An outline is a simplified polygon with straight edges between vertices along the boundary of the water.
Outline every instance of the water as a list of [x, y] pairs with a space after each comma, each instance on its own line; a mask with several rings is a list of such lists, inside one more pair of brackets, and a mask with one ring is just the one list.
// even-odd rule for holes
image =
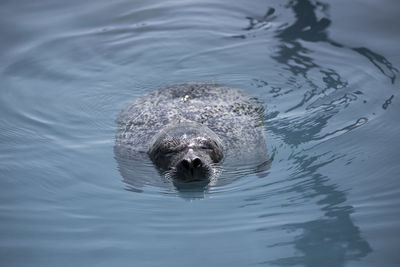
[[[400, 228], [399, 149], [399, 74], [400, 62], [399, 5], [395, 0], [318, 2], [310, 1], [120, 1], [18, 1], [3, 1], [0, 5], [0, 193], [0, 266], [244, 266], [253, 265], [276, 266], [399, 266], [400, 260], [398, 253]], [[178, 190], [154, 184], [134, 189], [122, 179], [113, 150], [117, 114], [133, 99], [153, 89], [172, 83], [206, 80], [216, 81], [241, 88], [262, 101], [265, 107], [268, 148], [274, 159], [265, 178], [246, 172], [240, 179], [202, 191]], [[137, 169], [147, 177], [161, 179], [149, 163]]]

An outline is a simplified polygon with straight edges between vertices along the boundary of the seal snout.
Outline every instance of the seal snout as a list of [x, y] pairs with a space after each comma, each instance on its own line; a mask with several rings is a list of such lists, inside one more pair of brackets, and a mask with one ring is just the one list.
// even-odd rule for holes
[[203, 163], [201, 159], [197, 157], [195, 158], [187, 158], [182, 160], [180, 164], [183, 168], [183, 169], [190, 170], [193, 172], [194, 169], [199, 168], [203, 165]]
[[177, 176], [184, 180], [202, 180], [208, 177], [208, 173], [207, 169], [206, 165], [207, 165], [201, 158], [201, 157], [191, 154], [187, 155], [178, 163], [177, 168]]

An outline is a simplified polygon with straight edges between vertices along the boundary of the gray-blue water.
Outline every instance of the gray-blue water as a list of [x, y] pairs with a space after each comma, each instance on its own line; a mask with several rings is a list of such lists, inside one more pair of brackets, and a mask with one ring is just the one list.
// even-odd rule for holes
[[[308, 0], [276, 1], [193, 1], [128, 0], [108, 1], [13, 0], [0, 2], [0, 266], [341, 266], [400, 266], [400, 151], [399, 133], [400, 6], [397, 0], [313, 1]], [[241, 88], [265, 104], [267, 147], [274, 158], [266, 178], [249, 173], [234, 181], [199, 192], [183, 191], [151, 183], [135, 189], [122, 178], [113, 150], [117, 115], [132, 99], [161, 86], [186, 81], [214, 81]], [[162, 179], [151, 165], [145, 165], [139, 170], [148, 179]]]

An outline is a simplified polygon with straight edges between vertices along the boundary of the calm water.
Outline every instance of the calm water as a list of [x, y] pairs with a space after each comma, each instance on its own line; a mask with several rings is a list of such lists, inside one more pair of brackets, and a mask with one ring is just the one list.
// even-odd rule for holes
[[[305, 0], [281, 1], [104, 1], [17, 0], [0, 2], [0, 266], [11, 266], [335, 266], [400, 266], [400, 204], [399, 79], [400, 7], [398, 0], [317, 2]], [[266, 177], [246, 173], [240, 179], [201, 191], [184, 190], [151, 184], [135, 188], [123, 181], [113, 150], [117, 114], [133, 99], [155, 88], [176, 82], [212, 80], [241, 88], [262, 101], [265, 107], [268, 148], [274, 159]], [[137, 169], [146, 179], [161, 179], [151, 164], [144, 164]]]

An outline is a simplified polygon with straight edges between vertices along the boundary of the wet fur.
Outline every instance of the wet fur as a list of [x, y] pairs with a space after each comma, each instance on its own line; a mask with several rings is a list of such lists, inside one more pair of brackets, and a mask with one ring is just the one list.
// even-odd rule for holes
[[[156, 165], [166, 172], [166, 177], [173, 177], [177, 175], [178, 169], [174, 160], [159, 159], [159, 155], [163, 155], [167, 151], [162, 151], [159, 143], [163, 134], [175, 134], [168, 130], [175, 127], [176, 131], [184, 131], [188, 125], [197, 125], [201, 133], [207, 133], [209, 139], [217, 142], [220, 147], [217, 151], [223, 152], [224, 157], [235, 158], [240, 161], [261, 162], [266, 161], [266, 143], [264, 131], [264, 109], [257, 99], [250, 97], [241, 90], [214, 83], [186, 83], [167, 86], [154, 91], [135, 100], [121, 113], [118, 119], [119, 129], [116, 136], [116, 150], [133, 151], [147, 153]], [[209, 171], [210, 177], [221, 171], [217, 160], [207, 160], [207, 155], [201, 155], [205, 160], [205, 169]], [[179, 147], [187, 141], [177, 136], [168, 140], [171, 147]]]

